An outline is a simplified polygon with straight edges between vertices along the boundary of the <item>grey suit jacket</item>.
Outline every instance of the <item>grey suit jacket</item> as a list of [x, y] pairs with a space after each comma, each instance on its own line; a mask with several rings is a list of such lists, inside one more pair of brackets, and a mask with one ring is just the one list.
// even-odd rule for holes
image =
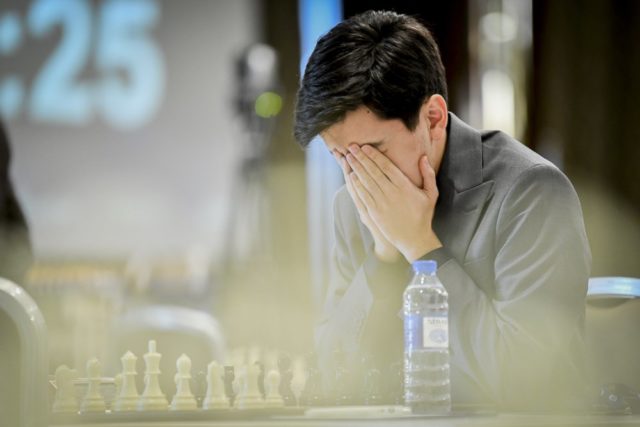
[[[439, 261], [438, 276], [448, 291], [452, 393], [454, 403], [490, 403], [515, 409], [553, 406], [581, 387], [583, 371], [583, 333], [586, 291], [591, 259], [579, 200], [569, 179], [552, 164], [509, 136], [496, 131], [480, 133], [450, 113], [445, 154], [437, 178], [439, 195], [432, 227], [445, 247], [425, 256]], [[336, 246], [333, 251], [331, 281], [328, 286], [324, 314], [316, 329], [316, 345], [320, 362], [326, 372], [332, 372], [334, 350], [341, 349], [347, 356], [347, 362], [355, 366], [363, 353], [371, 353], [384, 365], [402, 358], [402, 293], [409, 279], [409, 264], [403, 260], [393, 265], [385, 265], [375, 258], [371, 234], [361, 222], [348, 192], [344, 187], [336, 194], [334, 205]]]

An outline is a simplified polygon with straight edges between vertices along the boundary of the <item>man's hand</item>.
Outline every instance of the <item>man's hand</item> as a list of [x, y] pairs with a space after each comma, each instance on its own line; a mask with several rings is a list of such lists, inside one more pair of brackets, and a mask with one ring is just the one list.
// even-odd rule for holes
[[370, 231], [374, 240], [374, 252], [379, 260], [387, 262], [392, 262], [398, 259], [400, 253], [395, 246], [391, 244], [378, 228], [369, 215], [367, 209], [354, 189], [350, 176], [352, 170], [344, 156], [334, 150], [333, 154], [341, 168], [343, 173], [348, 192], [355, 204], [362, 222]]
[[426, 156], [419, 158], [419, 167], [423, 180], [422, 188], [416, 187], [407, 176], [386, 157], [375, 148], [367, 145], [359, 146], [352, 144], [349, 148], [350, 153], [346, 155], [347, 162], [351, 169], [348, 175], [348, 181], [364, 209], [358, 208], [361, 213], [365, 210], [370, 220], [380, 233], [410, 262], [414, 261], [430, 251], [443, 246], [432, 229], [432, 222], [438, 195], [435, 173]]

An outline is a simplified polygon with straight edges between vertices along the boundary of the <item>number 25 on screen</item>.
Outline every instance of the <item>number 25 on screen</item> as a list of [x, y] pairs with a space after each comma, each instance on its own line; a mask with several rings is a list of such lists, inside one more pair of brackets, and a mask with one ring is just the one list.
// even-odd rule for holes
[[[36, 0], [29, 10], [27, 19], [30, 32], [36, 37], [43, 37], [60, 25], [62, 32], [62, 38], [35, 78], [29, 102], [31, 115], [36, 121], [73, 125], [87, 123], [97, 111], [108, 123], [120, 129], [131, 129], [141, 126], [151, 118], [158, 108], [162, 98], [165, 77], [162, 53], [149, 34], [161, 15], [157, 3], [151, 0], [107, 0], [100, 3], [97, 10], [97, 31], [93, 31], [91, 2], [82, 0]], [[82, 81], [80, 74], [92, 59], [98, 76], [97, 81]]]

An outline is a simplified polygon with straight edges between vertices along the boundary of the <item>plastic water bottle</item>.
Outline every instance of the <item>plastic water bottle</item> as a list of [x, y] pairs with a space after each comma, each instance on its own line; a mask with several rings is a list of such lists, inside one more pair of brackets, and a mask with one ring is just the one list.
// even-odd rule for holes
[[425, 261], [419, 260], [412, 264], [414, 275], [403, 295], [404, 329], [405, 344], [404, 357], [404, 387], [405, 405], [409, 406], [416, 413], [446, 413], [451, 411], [448, 318], [448, 294], [436, 275], [437, 265], [435, 261]]

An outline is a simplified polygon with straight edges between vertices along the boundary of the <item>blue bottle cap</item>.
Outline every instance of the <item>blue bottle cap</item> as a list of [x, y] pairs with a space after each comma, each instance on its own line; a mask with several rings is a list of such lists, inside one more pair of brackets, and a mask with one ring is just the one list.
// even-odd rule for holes
[[437, 269], [437, 262], [433, 260], [417, 260], [412, 263], [413, 271], [417, 273], [435, 274]]

